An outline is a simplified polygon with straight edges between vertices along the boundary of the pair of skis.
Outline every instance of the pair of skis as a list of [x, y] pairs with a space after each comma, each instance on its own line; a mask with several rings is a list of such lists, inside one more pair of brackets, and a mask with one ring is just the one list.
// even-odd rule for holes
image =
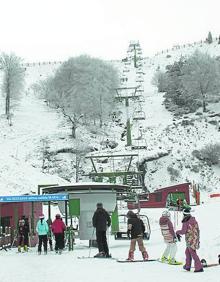
[[125, 262], [129, 263], [142, 262], [150, 262], [157, 261], [156, 259], [142, 260], [144, 259], [140, 260], [142, 259], [138, 260], [131, 260], [123, 259], [119, 259], [112, 257], [94, 257], [80, 256], [82, 257], [78, 257], [78, 259], [90, 259], [105, 260], [103, 259], [110, 260], [114, 260], [120, 263], [127, 263]]

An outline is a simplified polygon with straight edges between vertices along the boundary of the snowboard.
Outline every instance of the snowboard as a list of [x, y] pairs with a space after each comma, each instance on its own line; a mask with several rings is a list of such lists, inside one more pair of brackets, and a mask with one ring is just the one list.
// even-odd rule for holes
[[205, 268], [209, 267], [220, 266], [220, 255], [217, 257], [219, 258], [219, 262], [217, 263], [211, 263], [213, 264], [206, 263], [208, 262], [204, 259], [201, 259], [202, 266]]
[[143, 262], [151, 262], [158, 261], [155, 259], [151, 259], [145, 260], [141, 259], [143, 260], [139, 259], [141, 260], [133, 260], [121, 259], [117, 259], [117, 262], [122, 263], [128, 263]]

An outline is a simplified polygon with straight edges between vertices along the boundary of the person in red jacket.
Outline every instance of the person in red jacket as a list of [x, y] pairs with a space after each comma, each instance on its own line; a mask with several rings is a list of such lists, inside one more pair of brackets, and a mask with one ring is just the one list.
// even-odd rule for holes
[[56, 217], [51, 226], [51, 229], [55, 237], [55, 250], [57, 254], [59, 252], [61, 254], [64, 247], [64, 231], [66, 230], [66, 226], [62, 220], [62, 219], [59, 213], [58, 215], [57, 213]]

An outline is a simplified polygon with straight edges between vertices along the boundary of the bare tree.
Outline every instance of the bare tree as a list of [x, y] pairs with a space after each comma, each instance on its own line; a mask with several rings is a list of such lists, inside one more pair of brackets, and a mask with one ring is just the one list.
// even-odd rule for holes
[[4, 96], [5, 96], [5, 112], [6, 116], [9, 121], [9, 122], [11, 126], [10, 117], [11, 105], [12, 100], [16, 100], [20, 98], [19, 97], [24, 86], [24, 81], [25, 71], [21, 64], [22, 62], [21, 58], [17, 57], [14, 53], [9, 55], [4, 53], [0, 56], [0, 69], [3, 71], [4, 75], [2, 87], [2, 91]]

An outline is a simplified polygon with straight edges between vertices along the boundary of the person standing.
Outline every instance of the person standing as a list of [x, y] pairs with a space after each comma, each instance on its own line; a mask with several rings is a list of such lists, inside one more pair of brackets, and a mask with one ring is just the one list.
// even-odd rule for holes
[[96, 211], [94, 212], [92, 220], [93, 224], [93, 227], [96, 228], [96, 239], [98, 247], [99, 253], [94, 256], [95, 257], [104, 257], [108, 258], [112, 256], [109, 254], [109, 250], [106, 235], [107, 227], [110, 227], [111, 223], [111, 219], [109, 213], [103, 208], [103, 204], [101, 203], [97, 203], [96, 207], [97, 207]]
[[142, 254], [143, 260], [148, 260], [148, 254], [144, 246], [143, 239], [145, 228], [143, 221], [132, 211], [128, 211], [127, 216], [128, 219], [127, 224], [127, 232], [131, 239], [129, 252], [127, 260], [132, 261], [134, 260], [134, 253], [136, 245], [137, 242], [138, 244], [139, 249]]
[[164, 241], [166, 244], [166, 248], [162, 256], [161, 260], [162, 262], [166, 262], [170, 264], [181, 264], [177, 262], [175, 258], [177, 250], [176, 242], [178, 240], [174, 231], [173, 225], [170, 219], [170, 212], [165, 210], [160, 218], [159, 223], [161, 230], [162, 236], [163, 234]]
[[28, 252], [26, 251], [28, 251], [29, 243], [29, 238], [30, 228], [28, 218], [24, 217], [24, 251]]
[[204, 272], [203, 267], [199, 258], [196, 251], [199, 247], [200, 242], [199, 241], [200, 237], [200, 233], [198, 224], [194, 216], [193, 218], [190, 213], [190, 209], [187, 208], [183, 210], [183, 212], [182, 229], [177, 231], [176, 233], [178, 237], [179, 237], [184, 234], [185, 234], [186, 248], [185, 253], [186, 257], [186, 261], [184, 266], [182, 267], [186, 270], [190, 272], [192, 259], [194, 260], [194, 264], [195, 268], [194, 272]]
[[22, 217], [18, 222], [18, 234], [17, 232], [18, 236], [18, 252], [21, 252], [21, 248], [24, 247], [24, 237], [25, 229], [24, 224], [25, 226], [25, 221], [23, 217], [22, 215]]
[[40, 215], [37, 223], [36, 230], [38, 234], [39, 240], [38, 249], [38, 253], [40, 256], [41, 252], [42, 244], [43, 242], [44, 252], [45, 256], [47, 253], [47, 235], [49, 230], [48, 225], [45, 219], [44, 220], [44, 215]]
[[66, 226], [62, 220], [60, 213], [55, 216], [55, 219], [52, 224], [51, 227], [51, 229], [55, 237], [55, 252], [61, 254], [64, 247], [64, 231], [66, 230]]
[[48, 233], [48, 240], [50, 248], [50, 251], [53, 251], [52, 234], [52, 232], [51, 228], [52, 222], [51, 218], [48, 218], [47, 222], [49, 230]]

